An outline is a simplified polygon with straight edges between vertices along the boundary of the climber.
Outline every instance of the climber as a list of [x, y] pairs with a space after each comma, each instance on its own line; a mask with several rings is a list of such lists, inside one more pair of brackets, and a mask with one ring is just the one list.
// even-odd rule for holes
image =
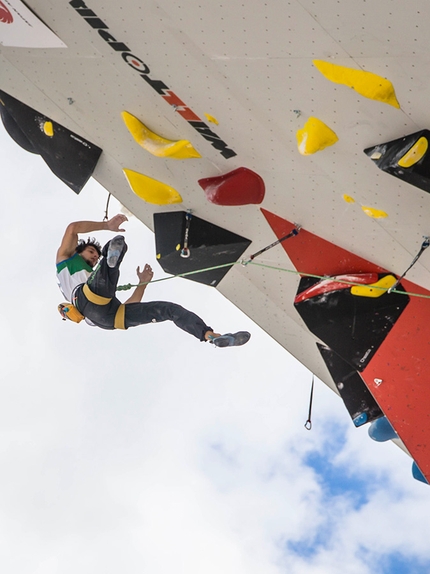
[[62, 317], [78, 322], [84, 319], [90, 325], [109, 330], [123, 329], [149, 323], [155, 323], [170, 320], [178, 327], [202, 341], [208, 341], [218, 347], [239, 346], [248, 342], [251, 333], [244, 331], [220, 335], [195, 314], [174, 303], [162, 301], [142, 303], [141, 301], [148, 283], [153, 279], [153, 272], [151, 266], [146, 264], [141, 272], [139, 266], [136, 271], [140, 283], [124, 304], [115, 296], [120, 273], [119, 268], [127, 249], [127, 245], [122, 235], [117, 235], [102, 247], [93, 237], [85, 241], [78, 238], [79, 234], [105, 230], [116, 232], [125, 232], [121, 226], [128, 220], [125, 215], [119, 214], [104, 222], [83, 221], [73, 222], [68, 225], [57, 253], [57, 277], [60, 289], [67, 301], [58, 306]]

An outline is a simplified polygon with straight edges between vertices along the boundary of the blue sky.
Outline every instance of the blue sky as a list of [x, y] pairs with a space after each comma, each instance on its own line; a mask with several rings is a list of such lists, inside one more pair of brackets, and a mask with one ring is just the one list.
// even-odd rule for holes
[[[3, 304], [0, 335], [2, 348], [0, 421], [1, 451], [0, 495], [1, 529], [0, 568], [9, 574], [85, 574], [122, 572], [262, 574], [374, 574], [429, 574], [430, 558], [428, 540], [430, 489], [412, 478], [410, 458], [391, 443], [377, 444], [368, 437], [366, 428], [355, 429], [341, 401], [322, 382], [316, 381], [312, 431], [305, 430], [312, 375], [216, 291], [180, 278], [148, 286], [146, 298], [174, 300], [200, 314], [222, 331], [249, 329], [253, 336], [245, 348], [221, 350], [199, 343], [169, 324], [141, 327], [125, 332], [107, 332], [61, 321], [55, 307], [62, 300], [55, 281], [55, 252], [68, 221], [103, 218], [107, 192], [91, 181], [78, 197], [54, 177], [40, 159], [19, 149], [0, 128], [3, 205], [1, 211], [3, 280], [0, 287]], [[134, 282], [136, 266], [149, 262], [159, 278], [163, 275], [156, 261], [152, 234], [135, 218], [129, 218], [126, 235], [130, 247], [122, 269], [121, 282]], [[113, 201], [110, 212], [121, 208]], [[101, 242], [110, 236], [100, 233]]]

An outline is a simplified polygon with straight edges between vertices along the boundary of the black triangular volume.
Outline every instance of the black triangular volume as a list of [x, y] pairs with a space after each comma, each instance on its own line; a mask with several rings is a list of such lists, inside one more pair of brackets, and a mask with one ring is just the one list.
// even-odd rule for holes
[[[188, 243], [189, 257], [185, 258], [180, 255], [184, 245], [187, 212], [181, 211], [177, 212], [154, 213], [154, 227], [157, 259], [165, 272], [174, 275], [236, 262], [251, 243], [251, 241], [243, 237], [195, 216], [192, 216], [189, 227]], [[191, 280], [215, 287], [232, 267], [228, 266], [187, 276]]]
[[430, 193], [430, 152], [429, 148], [430, 138], [430, 131], [426, 129], [420, 131], [395, 140], [373, 146], [363, 150], [374, 162], [380, 169], [412, 185]]
[[75, 193], [79, 193], [93, 173], [102, 152], [101, 148], [93, 144], [81, 136], [71, 131], [4, 92], [0, 90], [0, 112], [3, 123], [8, 133], [16, 143], [28, 151], [41, 155], [44, 160], [55, 175], [71, 188]]

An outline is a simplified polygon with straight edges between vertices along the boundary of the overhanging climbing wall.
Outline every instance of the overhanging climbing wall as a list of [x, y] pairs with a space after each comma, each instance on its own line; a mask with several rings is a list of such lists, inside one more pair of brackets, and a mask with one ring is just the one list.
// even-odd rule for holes
[[[258, 206], [275, 217], [297, 223], [334, 246], [343, 246], [342, 256], [349, 264], [361, 258], [354, 274], [377, 273], [400, 277], [429, 230], [430, 197], [424, 184], [412, 181], [414, 174], [420, 177], [428, 155], [422, 136], [395, 161], [396, 174], [377, 168], [382, 157], [370, 160], [362, 151], [395, 142], [428, 129], [428, 29], [422, 16], [428, 8], [424, 0], [414, 4], [379, 0], [377, 12], [369, 2], [350, 0], [320, 3], [309, 0], [261, 3], [257, 0], [210, 4], [195, 0], [140, 3], [124, 0], [109, 4], [100, 0], [72, 0], [67, 3], [29, 0], [28, 5], [56, 38], [52, 48], [37, 49], [18, 44], [1, 46], [1, 89], [50, 120], [54, 132], [52, 139], [48, 122], [42, 138], [55, 140], [55, 124], [104, 150], [92, 175], [147, 227], [154, 228], [153, 213], [172, 210], [186, 212], [251, 241], [254, 254], [276, 238]], [[294, 305], [300, 281], [285, 250], [278, 246], [256, 258], [261, 265], [235, 265], [217, 284], [217, 288], [333, 389], [338, 387], [317, 347], [318, 338], [305, 324]], [[350, 273], [353, 268], [332, 257], [329, 271], [318, 243], [308, 242], [303, 232], [297, 270], [336, 276]], [[369, 370], [387, 344], [416, 307], [412, 297], [361, 374]], [[426, 289], [430, 283], [430, 261], [426, 253], [408, 273], [407, 280]], [[256, 174], [244, 186], [235, 174]], [[134, 120], [132, 129], [124, 123], [124, 111]], [[298, 237], [288, 241], [291, 255]], [[240, 257], [249, 258], [249, 246]], [[332, 301], [337, 297], [334, 292], [326, 296]], [[416, 377], [422, 367], [418, 357]], [[359, 413], [352, 405], [350, 415]], [[425, 304], [418, 314], [426, 314]]]

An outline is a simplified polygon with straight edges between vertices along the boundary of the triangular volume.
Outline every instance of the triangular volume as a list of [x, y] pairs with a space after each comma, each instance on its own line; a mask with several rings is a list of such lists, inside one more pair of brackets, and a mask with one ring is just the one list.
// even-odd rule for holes
[[[338, 282], [334, 281], [334, 289], [321, 291], [316, 288], [311, 296], [302, 299], [294, 304], [297, 311], [311, 332], [327, 345], [355, 370], [362, 372], [369, 363], [390, 332], [409, 303], [409, 297], [398, 292], [389, 294], [385, 291], [378, 297], [366, 297], [354, 295], [351, 287], [338, 286]], [[316, 287], [320, 283], [328, 280], [309, 277], [303, 277], [300, 282], [298, 289], [298, 294]], [[381, 274], [379, 280], [385, 276]], [[398, 288], [403, 291], [403, 286]]]
[[366, 149], [364, 151], [380, 169], [425, 191], [430, 193], [430, 153], [428, 149], [430, 138], [430, 131], [426, 129], [392, 141], [376, 145]]
[[21, 102], [0, 90], [0, 112], [4, 126], [9, 134], [16, 143], [28, 151], [41, 155], [44, 160], [55, 175], [71, 188], [75, 193], [79, 193], [93, 173], [102, 152], [100, 148]]
[[[251, 241], [227, 230], [195, 216], [189, 220], [189, 214], [183, 211], [178, 212], [154, 213], [154, 225], [157, 259], [165, 272], [173, 275], [225, 265], [227, 266], [217, 269], [213, 269], [188, 276], [188, 279], [215, 287], [232, 267], [227, 264], [236, 262], [251, 243]], [[185, 246], [188, 250], [187, 257], [180, 255]]]
[[[382, 268], [308, 231], [302, 229], [292, 242], [286, 241], [281, 244], [298, 272], [322, 275], [339, 275], [343, 273], [363, 273], [384, 271]], [[294, 223], [264, 209], [260, 208], [267, 221], [279, 240], [294, 228]]]

